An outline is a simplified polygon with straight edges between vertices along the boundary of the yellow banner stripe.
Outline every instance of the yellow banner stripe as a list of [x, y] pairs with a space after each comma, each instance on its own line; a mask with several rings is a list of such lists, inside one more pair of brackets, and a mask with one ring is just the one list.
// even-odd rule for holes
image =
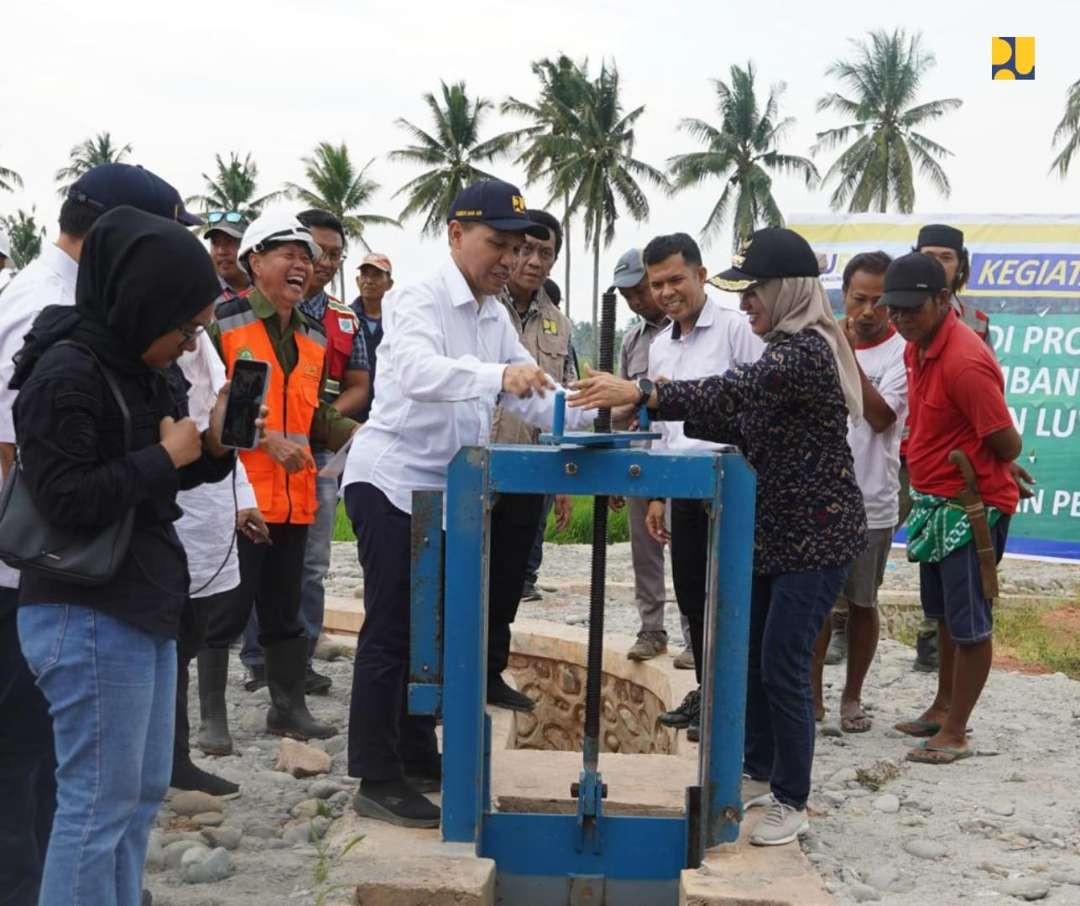
[[[976, 223], [968, 224], [956, 223], [951, 225], [965, 232], [965, 244], [1030, 243], [1080, 243], [1080, 224], [1044, 223]], [[799, 233], [810, 243], [840, 243], [864, 241], [870, 243], [894, 242], [914, 244], [920, 226], [916, 224], [877, 223], [816, 224], [789, 224], [789, 228]]]

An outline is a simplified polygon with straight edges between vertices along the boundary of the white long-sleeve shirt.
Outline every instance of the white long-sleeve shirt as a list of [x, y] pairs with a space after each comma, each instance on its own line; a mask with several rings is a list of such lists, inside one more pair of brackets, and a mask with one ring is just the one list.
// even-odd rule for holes
[[[520, 342], [507, 312], [496, 296], [485, 296], [479, 305], [462, 274], [451, 260], [428, 278], [389, 293], [383, 303], [384, 335], [378, 351], [377, 391], [370, 417], [352, 442], [341, 485], [367, 481], [383, 492], [395, 507], [410, 513], [413, 490], [445, 490], [448, 464], [461, 447], [486, 444], [490, 436], [492, 416], [497, 403], [527, 423], [550, 430], [555, 391], [522, 399], [502, 392], [503, 372], [508, 364], [536, 364]], [[595, 410], [566, 409], [567, 428], [584, 428], [595, 418]]]

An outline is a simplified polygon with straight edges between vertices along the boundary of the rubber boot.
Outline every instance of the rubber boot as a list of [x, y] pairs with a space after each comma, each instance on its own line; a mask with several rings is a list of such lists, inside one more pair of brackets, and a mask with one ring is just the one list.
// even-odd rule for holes
[[338, 732], [333, 726], [316, 721], [306, 706], [305, 693], [308, 642], [306, 638], [300, 637], [264, 646], [267, 680], [271, 698], [271, 705], [267, 715], [267, 728], [270, 733], [302, 740], [313, 738], [330, 738]]
[[204, 649], [197, 654], [201, 724], [196, 744], [206, 755], [230, 755], [233, 750], [233, 742], [229, 732], [225, 693], [228, 675], [229, 649]]

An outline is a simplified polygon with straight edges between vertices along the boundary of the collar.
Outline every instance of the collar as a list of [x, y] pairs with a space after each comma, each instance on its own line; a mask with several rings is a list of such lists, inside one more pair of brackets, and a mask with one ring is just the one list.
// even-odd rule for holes
[[[694, 330], [710, 327], [714, 323], [716, 314], [717, 306], [713, 299], [706, 295], [705, 302], [694, 325]], [[672, 339], [677, 340], [682, 339], [681, 325], [676, 321], [672, 320]]]
[[50, 244], [44, 246], [40, 254], [46, 266], [51, 270], [67, 285], [74, 289], [77, 280], [78, 262], [54, 244]]
[[[451, 257], [444, 265], [441, 272], [442, 278], [449, 295], [451, 305], [458, 307], [469, 303], [476, 304], [476, 299], [464, 276]], [[485, 303], [497, 303], [497, 297], [488, 295], [483, 297], [479, 306], [481, 317], [488, 311], [493, 310], [494, 306]]]
[[930, 345], [926, 348], [923, 358], [924, 362], [940, 356], [952, 333], [959, 322], [959, 318], [955, 311], [950, 311], [943, 321]]
[[[261, 320], [267, 320], [277, 316], [277, 311], [273, 304], [254, 286], [247, 299], [253, 312]], [[290, 325], [295, 328], [300, 327], [303, 323], [301, 314], [298, 310], [299, 306], [294, 306], [290, 314]]]
[[856, 350], [866, 350], [874, 348], [887, 342], [897, 333], [895, 326], [891, 323], [886, 324], [888, 328], [884, 333], [882, 337], [871, 342], [867, 343], [862, 343], [856, 342], [855, 347]]

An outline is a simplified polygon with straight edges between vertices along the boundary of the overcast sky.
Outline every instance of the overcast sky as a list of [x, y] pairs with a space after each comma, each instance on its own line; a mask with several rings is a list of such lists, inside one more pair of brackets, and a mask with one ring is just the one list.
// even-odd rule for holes
[[[152, 168], [187, 195], [200, 191], [215, 152], [253, 152], [263, 192], [303, 178], [300, 160], [319, 140], [345, 141], [359, 164], [376, 157], [370, 174], [383, 186], [370, 211], [397, 216], [403, 202], [391, 194], [417, 171], [385, 160], [386, 152], [407, 143], [394, 118], [429, 125], [421, 96], [445, 81], [465, 80], [470, 92], [499, 101], [509, 94], [532, 100], [537, 90], [528, 62], [563, 51], [596, 67], [602, 58], [618, 61], [626, 107], [646, 105], [637, 133], [636, 156], [655, 165], [697, 146], [676, 128], [682, 116], [718, 121], [710, 78], [726, 77], [730, 65], [754, 60], [763, 97], [769, 83], [786, 82], [781, 112], [797, 119], [783, 150], [805, 155], [820, 129], [842, 124], [834, 115], [814, 113], [816, 98], [837, 87], [822, 74], [829, 62], [850, 52], [847, 40], [875, 28], [921, 30], [938, 63], [925, 77], [920, 100], [961, 97], [964, 107], [924, 131], [956, 155], [945, 164], [954, 189], [946, 200], [921, 181], [917, 186], [917, 212], [1042, 213], [1075, 211], [1080, 170], [1066, 183], [1048, 174], [1051, 135], [1062, 110], [1067, 86], [1080, 77], [1075, 45], [1080, 4], [1066, 0], [964, 3], [916, 0], [894, 5], [830, 0], [809, 4], [760, 0], [751, 3], [549, 0], [545, 3], [301, 0], [146, 2], [37, 0], [6, 4], [1, 24], [3, 77], [0, 92], [0, 163], [22, 174], [26, 189], [0, 198], [0, 214], [35, 204], [53, 236], [58, 203], [53, 176], [73, 144], [104, 129], [135, 148], [130, 160]], [[669, 199], [653, 191], [649, 223], [620, 220], [615, 244], [602, 252], [601, 279], [606, 282], [620, 252], [663, 231], [699, 231], [722, 186], [716, 184]], [[366, 238], [392, 258], [399, 281], [438, 263], [444, 254], [442, 240], [419, 240], [417, 221], [403, 229], [372, 228]], [[989, 76], [991, 35], [1036, 35], [1036, 80], [994, 83]], [[828, 211], [826, 190], [807, 191], [797, 180], [780, 177], [774, 191], [785, 214]], [[576, 241], [572, 314], [581, 317], [591, 285], [591, 263]], [[705, 251], [711, 272], [725, 266], [729, 251], [726, 236]], [[515, 124], [493, 113], [482, 132], [491, 135]], [[491, 168], [500, 176], [517, 181], [521, 175], [509, 160]], [[525, 189], [530, 206], [546, 202], [542, 186]], [[833, 158], [818, 156], [822, 173]]]

